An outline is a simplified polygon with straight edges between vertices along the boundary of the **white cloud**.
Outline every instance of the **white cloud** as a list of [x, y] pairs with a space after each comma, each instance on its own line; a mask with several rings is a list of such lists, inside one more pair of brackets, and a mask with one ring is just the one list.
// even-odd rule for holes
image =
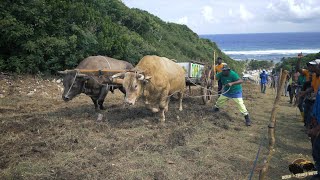
[[320, 17], [320, 0], [242, 0], [187, 0], [176, 0], [174, 1], [170, 0], [154, 1], [150, 4], [150, 0], [123, 0], [124, 3], [130, 7], [133, 7], [146, 10], [155, 15], [168, 22], [174, 22], [187, 25], [190, 28], [199, 34], [224, 33], [246, 33], [269, 32], [298, 32], [319, 31]]
[[244, 5], [240, 4], [239, 11], [239, 13], [241, 20], [245, 21], [249, 21], [253, 19], [254, 17], [254, 15], [249, 11], [248, 11]]
[[212, 7], [208, 6], [204, 6], [202, 9], [201, 14], [202, 12], [202, 15], [206, 21], [211, 23], [216, 21], [213, 14], [213, 10]]
[[185, 16], [180, 18], [175, 22], [179, 24], [183, 24], [187, 25], [188, 23], [188, 18], [189, 17]]
[[269, 12], [271, 20], [285, 21], [289, 22], [298, 23], [302, 23], [306, 21], [319, 20], [320, 12], [320, 5], [319, 1], [313, 0], [281, 0], [275, 3], [271, 2], [268, 6]]
[[234, 13], [232, 9], [228, 9], [230, 10], [228, 12], [229, 16], [233, 17], [234, 15]]

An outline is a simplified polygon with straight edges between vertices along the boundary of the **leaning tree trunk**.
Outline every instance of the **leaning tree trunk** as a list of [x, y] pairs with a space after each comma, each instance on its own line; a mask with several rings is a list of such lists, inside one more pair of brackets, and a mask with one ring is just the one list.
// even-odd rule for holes
[[264, 165], [260, 172], [259, 177], [260, 180], [264, 180], [266, 177], [266, 176], [269, 166], [270, 161], [274, 152], [275, 152], [274, 148], [275, 144], [275, 136], [276, 118], [276, 114], [279, 107], [279, 105], [278, 105], [281, 98], [281, 93], [283, 90], [288, 73], [288, 71], [284, 70], [283, 72], [281, 68], [280, 73], [281, 76], [280, 76], [278, 85], [277, 90], [277, 94], [274, 103], [273, 108], [271, 114], [270, 122], [268, 126], [268, 136], [269, 142], [268, 153], [267, 157], [264, 162]]

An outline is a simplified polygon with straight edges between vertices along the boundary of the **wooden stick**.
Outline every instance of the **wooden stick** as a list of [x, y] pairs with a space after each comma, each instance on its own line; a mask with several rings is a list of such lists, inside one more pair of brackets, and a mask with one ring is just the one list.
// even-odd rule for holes
[[273, 108], [271, 113], [270, 122], [268, 126], [268, 136], [269, 142], [268, 153], [267, 157], [264, 162], [264, 165], [260, 172], [259, 176], [259, 180], [263, 180], [266, 179], [266, 175], [269, 167], [269, 164], [273, 154], [275, 151], [274, 146], [275, 148], [275, 136], [276, 118], [276, 114], [279, 107], [279, 105], [278, 105], [281, 98], [281, 92], [283, 91], [285, 83], [286, 80], [288, 75], [288, 71], [284, 70], [284, 72], [281, 68], [280, 73], [279, 81], [277, 89], [277, 94], [274, 103]]
[[213, 88], [214, 88], [216, 83], [215, 84], [216, 80], [215, 78], [216, 74], [215, 66], [216, 58], [216, 53], [214, 49], [214, 54], [213, 63], [213, 67], [212, 65], [213, 71], [212, 70], [213, 74], [213, 78], [214, 78], [213, 82], [212, 86], [213, 84]]
[[97, 73], [101, 72], [106, 73], [117, 73], [126, 72], [126, 70], [118, 70], [102, 69], [103, 70], [95, 69], [76, 69], [81, 73]]

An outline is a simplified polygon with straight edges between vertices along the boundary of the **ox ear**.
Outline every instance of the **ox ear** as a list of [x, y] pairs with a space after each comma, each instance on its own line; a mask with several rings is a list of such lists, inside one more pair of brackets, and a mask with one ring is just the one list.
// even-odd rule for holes
[[124, 71], [123, 73], [119, 73], [115, 74], [111, 77], [113, 79], [118, 78], [123, 79], [125, 75]]

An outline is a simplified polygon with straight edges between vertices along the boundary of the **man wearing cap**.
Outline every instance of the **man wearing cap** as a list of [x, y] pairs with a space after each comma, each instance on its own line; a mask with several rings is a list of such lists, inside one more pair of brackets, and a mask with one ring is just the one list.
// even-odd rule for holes
[[296, 66], [296, 71], [298, 71], [301, 75], [305, 77], [305, 82], [303, 85], [303, 89], [298, 96], [297, 99], [303, 100], [303, 113], [301, 113], [305, 125], [307, 128], [310, 117], [310, 113], [312, 105], [312, 100], [309, 95], [311, 93], [306, 92], [309, 87], [308, 87], [311, 83], [312, 67], [314, 63], [312, 62], [305, 63], [307, 68], [305, 69], [300, 68], [301, 64], [301, 58], [299, 58], [297, 63]]
[[312, 148], [312, 155], [315, 162], [315, 166], [318, 173], [310, 179], [320, 179], [320, 135], [319, 137], [320, 131], [320, 76], [320, 60], [313, 61], [317, 64], [314, 69], [314, 71], [313, 78], [317, 77], [316, 81], [318, 82], [314, 82], [313, 86], [318, 86], [316, 94], [316, 99], [313, 108], [312, 113], [312, 117], [310, 129], [308, 130], [308, 134], [311, 138]]
[[266, 86], [268, 82], [268, 73], [267, 75], [266, 70], [262, 70], [264, 71], [260, 74], [260, 76], [261, 82], [260, 80], [261, 88], [261, 93], [264, 93], [265, 95], [266, 91]]
[[[222, 69], [224, 65], [227, 65], [224, 63], [222, 63], [222, 59], [223, 58], [219, 57], [217, 59], [217, 64], [214, 68], [214, 70], [215, 74], [223, 72], [222, 71]], [[220, 96], [222, 89], [222, 84], [220, 80], [218, 80], [218, 93]]]
[[240, 78], [238, 74], [230, 69], [227, 65], [224, 65], [223, 69], [222, 67], [222, 72], [217, 74], [216, 76], [217, 80], [221, 80], [222, 85], [225, 86], [224, 91], [218, 99], [215, 105], [215, 112], [218, 112], [221, 107], [230, 99], [234, 100], [237, 104], [238, 108], [243, 115], [244, 115], [245, 119], [246, 126], [251, 126], [251, 121], [249, 117], [249, 114], [244, 103], [242, 96], [242, 85], [240, 85], [244, 82]]
[[311, 87], [306, 90], [307, 91], [302, 91], [299, 96], [300, 97], [305, 97], [304, 116], [305, 124], [307, 128], [310, 128], [311, 118], [311, 114], [315, 100], [315, 96], [318, 91], [319, 85], [320, 87], [320, 81], [319, 74], [315, 73], [316, 71], [320, 71], [318, 69], [318, 65], [320, 64], [320, 60], [316, 60], [308, 63], [308, 69], [312, 76], [311, 77]]

